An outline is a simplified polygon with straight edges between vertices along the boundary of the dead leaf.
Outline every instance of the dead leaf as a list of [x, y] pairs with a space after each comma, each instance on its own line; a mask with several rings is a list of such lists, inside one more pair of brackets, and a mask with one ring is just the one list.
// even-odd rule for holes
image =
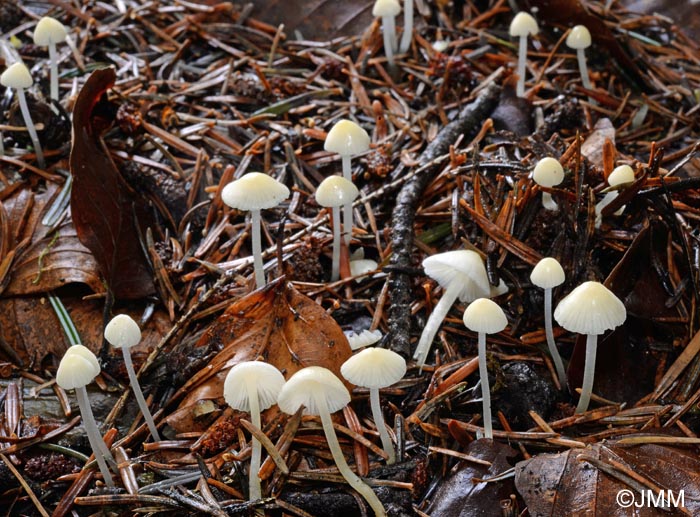
[[429, 515], [448, 517], [488, 516], [499, 517], [503, 515], [498, 501], [509, 499], [511, 494], [515, 494], [515, 488], [512, 479], [491, 483], [474, 481], [474, 478], [484, 479], [503, 473], [511, 468], [507, 458], [516, 456], [516, 451], [506, 445], [486, 439], [480, 439], [470, 443], [465, 453], [476, 458], [488, 461], [493, 465], [489, 467], [463, 461], [460, 468], [447, 477], [441, 484], [433, 499], [432, 503], [426, 512]]
[[73, 139], [70, 157], [70, 168], [74, 178], [71, 195], [71, 209], [78, 238], [93, 254], [107, 283], [115, 298], [137, 299], [154, 293], [153, 277], [139, 241], [139, 230], [143, 236], [152, 219], [144, 201], [126, 182], [111, 159], [101, 138], [102, 132], [113, 124], [116, 111], [103, 101], [102, 96], [114, 83], [116, 75], [114, 69], [108, 68], [94, 71], [86, 82], [77, 98], [73, 114]]
[[191, 414], [203, 400], [221, 398], [224, 380], [230, 368], [237, 363], [260, 358], [277, 367], [287, 378], [302, 368], [314, 365], [326, 367], [340, 377], [340, 366], [352, 354], [345, 335], [332, 317], [328, 315], [322, 307], [280, 278], [262, 289], [253, 292], [232, 304], [205, 332], [197, 343], [195, 347], [213, 347], [221, 350], [208, 365], [200, 370], [174, 395], [174, 399], [184, 397], [178, 410], [167, 418], [168, 423], [177, 430], [184, 430], [191, 422]]
[[617, 472], [624, 472], [615, 468], [616, 462], [633, 471], [661, 490], [671, 490], [675, 498], [680, 490], [685, 490], [685, 508], [693, 515], [698, 515], [700, 511], [700, 461], [693, 449], [652, 444], [624, 447], [611, 443], [595, 444], [585, 449], [574, 449], [558, 454], [542, 454], [516, 464], [515, 486], [528, 505], [529, 516], [596, 516], [625, 517], [633, 514], [639, 517], [682, 515], [681, 511], [674, 509], [667, 513], [652, 507], [635, 508], [632, 514], [630, 508], [621, 506], [616, 500], [617, 492], [631, 489], [639, 503], [642, 495], [622, 480], [600, 470], [595, 464], [613, 468]]
[[585, 157], [589, 162], [602, 170], [604, 162], [603, 158], [604, 154], [604, 148], [607, 141], [611, 143], [614, 149], [615, 143], [615, 129], [611, 121], [607, 118], [602, 118], [596, 122], [592, 132], [581, 145], [581, 155]]

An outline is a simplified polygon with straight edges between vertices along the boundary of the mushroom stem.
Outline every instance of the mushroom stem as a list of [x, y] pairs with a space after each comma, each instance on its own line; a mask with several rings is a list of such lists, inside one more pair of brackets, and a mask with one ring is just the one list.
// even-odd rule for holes
[[385, 517], [386, 513], [382, 504], [372, 489], [367, 485], [352, 471], [347, 463], [343, 454], [336, 435], [326, 401], [324, 394], [316, 392], [313, 396], [317, 406], [325, 436], [332, 456], [341, 474], [351, 487], [355, 489], [367, 502], [374, 512], [377, 517]]
[[332, 207], [333, 229], [332, 267], [331, 281], [336, 282], [340, 277], [339, 271], [340, 263], [340, 254], [341, 238], [340, 225], [341, 227], [340, 218], [340, 207]]
[[254, 271], [257, 289], [265, 286], [265, 278], [262, 257], [261, 232], [261, 213], [259, 209], [252, 209], [251, 214], [252, 249], [254, 261]]
[[586, 351], [583, 381], [579, 401], [575, 413], [579, 414], [587, 411], [590, 401], [593, 387], [595, 367], [597, 346], [597, 334], [587, 334]]
[[58, 91], [58, 64], [56, 48], [56, 44], [51, 41], [48, 45], [48, 49], [50, 65], [50, 95], [51, 99], [58, 101], [59, 92]]
[[[344, 205], [343, 222], [343, 234], [346, 245], [349, 245], [352, 237], [353, 221], [352, 201], [351, 201]], [[342, 155], [342, 164], [343, 176], [347, 181], [352, 181], [351, 160], [351, 156], [347, 155]]]
[[435, 306], [424, 328], [413, 356], [420, 369], [424, 365], [433, 340], [442, 322], [448, 313], [451, 307], [457, 298], [459, 293], [460, 287], [455, 284], [450, 284], [443, 294], [441, 298]]
[[384, 451], [388, 454], [387, 464], [392, 464], [396, 462], [395, 453], [392, 441], [386, 428], [386, 426], [382, 412], [379, 396], [379, 388], [370, 388], [370, 402], [373, 418], [381, 439]]
[[552, 211], [558, 211], [559, 208], [557, 204], [553, 199], [551, 193], [542, 191], [542, 206], [546, 209]]
[[524, 91], [526, 67], [527, 41], [527, 36], [519, 36], [519, 48], [517, 70], [518, 80], [516, 89], [516, 93], [518, 97], [524, 97]]
[[25, 94], [23, 88], [17, 88], [17, 93], [21, 112], [35, 151], [36, 158], [38, 163], [41, 168], [45, 168], [45, 161], [36, 129], [31, 118]]
[[129, 379], [135, 398], [154, 441], [161, 441], [153, 418], [144, 397], [134, 369], [129, 347], [123, 346], [122, 350], [124, 361]]
[[546, 338], [549, 351], [555, 366], [561, 387], [564, 389], [566, 385], [567, 379], [563, 362], [557, 348], [553, 335], [552, 312], [552, 288], [544, 288], [545, 331]]
[[[260, 469], [261, 461], [261, 445], [257, 438], [253, 435], [252, 440], [252, 447], [250, 468], [249, 475], [249, 500], [251, 501], [260, 499], [262, 496], [260, 479], [258, 474]], [[247, 386], [251, 418], [252, 423], [257, 429], [261, 429], [261, 423], [260, 406], [257, 389], [249, 379]]]
[[382, 16], [383, 41], [385, 53], [389, 66], [394, 66], [394, 49], [396, 45], [395, 25], [394, 16]]
[[405, 53], [409, 49], [412, 37], [413, 27], [413, 0], [404, 0], [404, 24], [403, 31], [398, 51], [400, 53]]
[[115, 486], [110, 472], [105, 459], [110, 459], [112, 463], [116, 465], [116, 463], [103, 440], [96, 423], [89, 403], [85, 387], [75, 389], [76, 396], [79, 408], [88, 439], [98, 465], [100, 471], [107, 486], [111, 488]]
[[585, 56], [585, 51], [582, 47], [577, 50], [577, 58], [583, 86], [587, 89], [592, 89], [588, 73], [586, 61]]
[[490, 390], [488, 377], [488, 373], [486, 361], [486, 334], [483, 332], [478, 332], [478, 359], [481, 389], [482, 393], [483, 409], [483, 415], [485, 438], [492, 439], [493, 437], [491, 410]]

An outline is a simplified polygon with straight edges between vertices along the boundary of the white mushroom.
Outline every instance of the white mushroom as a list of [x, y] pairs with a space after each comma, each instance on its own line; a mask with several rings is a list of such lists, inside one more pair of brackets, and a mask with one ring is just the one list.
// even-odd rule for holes
[[[611, 172], [607, 180], [610, 187], [620, 187], [632, 183], [635, 179], [634, 170], [628, 165], [620, 165]], [[619, 194], [619, 190], [613, 190], [606, 193], [602, 200], [596, 204], [595, 209], [596, 216], [595, 227], [599, 228], [602, 222], [602, 210], [614, 200]], [[625, 207], [623, 206], [613, 213], [617, 216], [622, 214]]]
[[58, 100], [58, 61], [56, 53], [56, 44], [66, 41], [67, 35], [67, 31], [64, 25], [59, 21], [51, 17], [45, 16], [40, 19], [35, 28], [33, 38], [35, 45], [40, 46], [48, 46], [50, 65], [50, 95], [52, 100]]
[[154, 441], [161, 441], [152, 415], [145, 400], [133, 365], [130, 348], [138, 344], [141, 340], [141, 332], [137, 323], [129, 316], [125, 314], [121, 314], [112, 318], [105, 328], [104, 334], [105, 338], [110, 344], [116, 348], [121, 348], [127, 373], [135, 398]]
[[562, 284], [565, 280], [565, 273], [562, 267], [558, 261], [551, 257], [546, 257], [539, 261], [532, 271], [530, 277], [531, 282], [544, 290], [544, 306], [545, 328], [546, 339], [549, 351], [555, 366], [562, 390], [566, 385], [566, 374], [564, 366], [553, 336], [552, 315], [552, 289]]
[[278, 398], [279, 408], [287, 414], [293, 414], [304, 406], [304, 414], [319, 415], [329, 448], [338, 469], [347, 482], [365, 499], [377, 517], [386, 517], [386, 512], [382, 504], [372, 489], [361, 480], [350, 468], [346, 461], [334, 430], [330, 414], [346, 406], [351, 400], [350, 394], [342, 382], [328, 369], [316, 366], [310, 366], [297, 371], [286, 383], [280, 392]]
[[231, 182], [224, 187], [221, 194], [222, 201], [228, 206], [239, 210], [250, 211], [251, 215], [252, 247], [256, 285], [257, 289], [265, 286], [265, 278], [262, 257], [261, 232], [260, 226], [261, 222], [260, 214], [261, 210], [275, 207], [289, 196], [290, 192], [286, 186], [268, 175], [256, 172], [246, 174], [240, 178]]
[[[564, 171], [562, 166], [559, 161], [551, 157], [546, 157], [538, 161], [533, 171], [533, 179], [539, 185], [547, 188], [551, 188], [561, 183], [564, 179]], [[542, 192], [542, 204], [545, 209], [553, 211], [558, 211], [558, 206], [549, 192]]]
[[507, 320], [503, 311], [495, 302], [486, 298], [480, 298], [471, 303], [464, 312], [463, 319], [464, 324], [468, 329], [478, 333], [478, 358], [483, 407], [483, 414], [485, 438], [492, 439], [493, 435], [491, 413], [490, 391], [486, 358], [486, 335], [501, 332], [507, 325]]
[[406, 362], [398, 353], [382, 348], [366, 348], [346, 360], [341, 367], [341, 374], [350, 382], [358, 386], [368, 388], [370, 393], [370, 403], [373, 417], [382, 442], [383, 448], [388, 455], [387, 464], [393, 464], [396, 460], [394, 448], [387, 430], [381, 409], [379, 394], [379, 389], [393, 385], [401, 379], [406, 374]]
[[401, 53], [407, 52], [411, 44], [413, 29], [413, 16], [414, 0], [404, 0], [404, 24], [403, 31], [398, 51]]
[[578, 286], [557, 305], [554, 314], [555, 320], [568, 331], [587, 335], [584, 374], [579, 402], [576, 409], [576, 413], [584, 413], [588, 408], [593, 386], [598, 335], [615, 328], [626, 321], [626, 309], [621, 300], [601, 283], [589, 281]]
[[[233, 408], [240, 411], [250, 412], [252, 423], [257, 429], [261, 429], [261, 411], [267, 409], [277, 402], [277, 397], [285, 382], [284, 378], [279, 370], [272, 365], [261, 361], [246, 361], [234, 365], [228, 373], [223, 386], [223, 392], [226, 402]], [[249, 476], [249, 499], [253, 501], [262, 497], [259, 473], [261, 462], [261, 445], [257, 438], [252, 437], [252, 445], [251, 462]]]
[[340, 248], [341, 244], [340, 231], [340, 206], [347, 205], [351, 205], [353, 200], [358, 196], [359, 192], [356, 186], [350, 181], [340, 176], [330, 176], [323, 181], [317, 188], [315, 196], [317, 203], [322, 206], [332, 208], [333, 228], [333, 235], [332, 268], [331, 281], [337, 281], [340, 276]]
[[572, 28], [566, 40], [566, 45], [570, 48], [576, 50], [578, 63], [583, 85], [586, 89], [592, 89], [592, 87], [588, 74], [585, 56], [585, 49], [589, 47], [592, 41], [590, 32], [584, 25], [577, 25]]
[[383, 335], [379, 329], [372, 331], [365, 329], [359, 334], [357, 334], [353, 331], [346, 331], [345, 334], [351, 350], [355, 351], [370, 345], [374, 344], [382, 339]]
[[509, 30], [510, 37], [519, 37], [519, 47], [517, 71], [518, 77], [516, 92], [518, 97], [524, 97], [524, 89], [526, 68], [527, 46], [527, 39], [529, 35], [536, 35], [539, 30], [537, 22], [530, 14], [521, 11], [515, 16], [511, 22]]
[[396, 39], [395, 18], [399, 13], [401, 9], [398, 0], [376, 0], [372, 12], [373, 17], [380, 17], [382, 20], [383, 40], [385, 53], [389, 65], [393, 67], [394, 61], [394, 52], [397, 47]]
[[[352, 174], [351, 161], [352, 157], [364, 153], [369, 149], [370, 143], [370, 138], [368, 133], [364, 129], [354, 122], [349, 120], [344, 119], [337, 122], [327, 134], [324, 144], [324, 149], [330, 152], [334, 152], [341, 155], [343, 176], [347, 181], [352, 181]], [[343, 217], [344, 235], [345, 243], [349, 245], [352, 236], [353, 220], [352, 203], [348, 203], [344, 205]]]
[[463, 302], [470, 302], [481, 297], [488, 297], [490, 293], [490, 287], [484, 263], [478, 253], [470, 250], [456, 250], [430, 256], [423, 261], [423, 266], [427, 275], [437, 281], [444, 290], [442, 297], [435, 306], [423, 330], [413, 356], [420, 368], [424, 365], [433, 340], [442, 322], [448, 313], [452, 305], [458, 298]]
[[0, 76], [0, 84], [6, 87], [16, 89], [20, 108], [26, 127], [31, 139], [39, 166], [44, 169], [45, 163], [43, 153], [36, 129], [31, 118], [24, 90], [32, 86], [33, 80], [27, 67], [22, 62], [16, 62], [5, 70]]

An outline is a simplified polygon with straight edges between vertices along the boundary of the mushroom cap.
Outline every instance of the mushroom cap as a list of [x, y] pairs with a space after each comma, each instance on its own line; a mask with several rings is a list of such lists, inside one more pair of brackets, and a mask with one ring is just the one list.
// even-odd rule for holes
[[406, 374], [406, 363], [403, 357], [393, 351], [382, 348], [366, 348], [352, 356], [341, 365], [341, 373], [349, 382], [361, 387], [378, 389], [392, 385], [399, 381]]
[[127, 314], [119, 314], [112, 318], [105, 328], [104, 335], [105, 339], [113, 346], [119, 348], [130, 348], [138, 344], [141, 340], [141, 331], [137, 323]]
[[488, 297], [490, 293], [490, 287], [485, 265], [479, 254], [470, 250], [454, 250], [430, 256], [425, 259], [422, 264], [426, 274], [435, 280], [445, 289], [454, 282], [458, 282], [463, 286], [458, 296], [461, 302], [470, 302], [481, 297]]
[[221, 199], [228, 206], [240, 210], [250, 211], [273, 208], [288, 197], [290, 193], [289, 189], [283, 184], [271, 177], [265, 174], [257, 172], [251, 172], [244, 175], [240, 178], [229, 183], [224, 187], [221, 193]]
[[626, 310], [622, 301], [613, 293], [601, 283], [593, 281], [587, 281], [577, 287], [563, 299], [559, 303], [554, 312], [554, 318], [562, 327], [571, 332], [582, 334], [601, 334], [622, 324], [626, 318]]
[[345, 335], [351, 350], [355, 351], [357, 350], [373, 344], [381, 340], [383, 336], [380, 330], [376, 329], [373, 331], [366, 329], [357, 335], [354, 331], [346, 331]]
[[620, 165], [613, 170], [610, 174], [607, 179], [609, 186], [617, 186], [622, 184], [634, 182], [635, 178], [634, 170], [628, 165]]
[[349, 264], [351, 276], [356, 276], [365, 274], [376, 270], [378, 266], [377, 262], [372, 259], [360, 259], [350, 260]]
[[318, 204], [325, 207], [338, 207], [351, 202], [359, 195], [359, 191], [355, 185], [350, 181], [341, 176], [329, 176], [318, 186], [315, 194], [315, 198]]
[[528, 12], [521, 11], [512, 19], [509, 29], [509, 33], [511, 37], [526, 37], [531, 34], [535, 35], [538, 33], [539, 29], [537, 22]]
[[35, 28], [33, 38], [35, 45], [42, 46], [64, 42], [67, 36], [67, 31], [64, 25], [59, 21], [54, 18], [47, 16], [40, 19]]
[[546, 157], [538, 161], [533, 171], [533, 179], [538, 185], [550, 188], [560, 184], [564, 178], [564, 171], [562, 166], [559, 161], [551, 157]]
[[77, 344], [69, 347], [65, 353], [63, 357], [70, 355], [78, 355], [89, 361], [92, 366], [94, 373], [94, 378], [100, 373], [101, 369], [99, 362], [97, 358], [93, 352], [83, 345]]
[[226, 376], [223, 388], [223, 394], [226, 401], [231, 407], [237, 410], [246, 412], [250, 412], [250, 400], [247, 387], [252, 384], [257, 390], [260, 409], [264, 410], [275, 404], [280, 391], [285, 384], [285, 380], [281, 372], [274, 366], [268, 363], [260, 361], [247, 361], [236, 364], [232, 367]]
[[59, 365], [56, 376], [56, 382], [62, 388], [68, 390], [83, 387], [93, 381], [96, 376], [93, 366], [89, 360], [77, 353], [65, 354]]
[[376, 0], [373, 7], [372, 11], [372, 15], [376, 17], [395, 16], [399, 14], [401, 10], [398, 0]]
[[507, 320], [503, 311], [499, 305], [487, 298], [479, 298], [470, 304], [466, 309], [463, 316], [464, 325], [469, 329], [475, 332], [490, 334], [501, 332], [507, 325]]
[[350, 393], [340, 379], [328, 369], [317, 366], [312, 366], [301, 369], [291, 376], [282, 388], [278, 396], [278, 405], [283, 412], [293, 414], [302, 406], [304, 406], [304, 414], [313, 415], [319, 415], [320, 411], [315, 399], [316, 396], [323, 396], [330, 413], [336, 412], [346, 406], [351, 400]]
[[31, 87], [33, 83], [33, 80], [27, 67], [21, 62], [16, 62], [8, 67], [0, 76], [0, 84], [7, 87], [19, 89], [25, 89]]
[[565, 273], [560, 263], [555, 258], [547, 257], [540, 260], [533, 269], [530, 276], [530, 279], [533, 284], [543, 289], [550, 289], [559, 285], [565, 281]]
[[354, 122], [350, 120], [343, 119], [336, 123], [327, 134], [324, 144], [324, 149], [330, 152], [334, 152], [342, 156], [353, 156], [369, 150], [370, 138], [368, 134], [364, 129]]
[[571, 30], [566, 39], [566, 45], [570, 48], [578, 50], [588, 48], [592, 42], [591, 35], [588, 29], [583, 25], [576, 25]]

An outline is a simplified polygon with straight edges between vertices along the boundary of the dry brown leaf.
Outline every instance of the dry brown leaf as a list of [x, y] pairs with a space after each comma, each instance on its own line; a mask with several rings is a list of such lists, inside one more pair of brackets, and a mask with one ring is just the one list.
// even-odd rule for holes
[[351, 354], [347, 339], [334, 319], [319, 305], [295, 289], [281, 278], [264, 288], [256, 291], [233, 303], [205, 332], [197, 343], [197, 347], [213, 347], [222, 349], [209, 364], [200, 370], [175, 394], [174, 398], [184, 397], [178, 410], [168, 417], [168, 423], [177, 430], [185, 430], [191, 423], [191, 412], [201, 400], [222, 398], [222, 388], [225, 377], [232, 366], [243, 361], [262, 359], [277, 367], [287, 378], [302, 368], [313, 365], [326, 367], [340, 377], [340, 366]]

